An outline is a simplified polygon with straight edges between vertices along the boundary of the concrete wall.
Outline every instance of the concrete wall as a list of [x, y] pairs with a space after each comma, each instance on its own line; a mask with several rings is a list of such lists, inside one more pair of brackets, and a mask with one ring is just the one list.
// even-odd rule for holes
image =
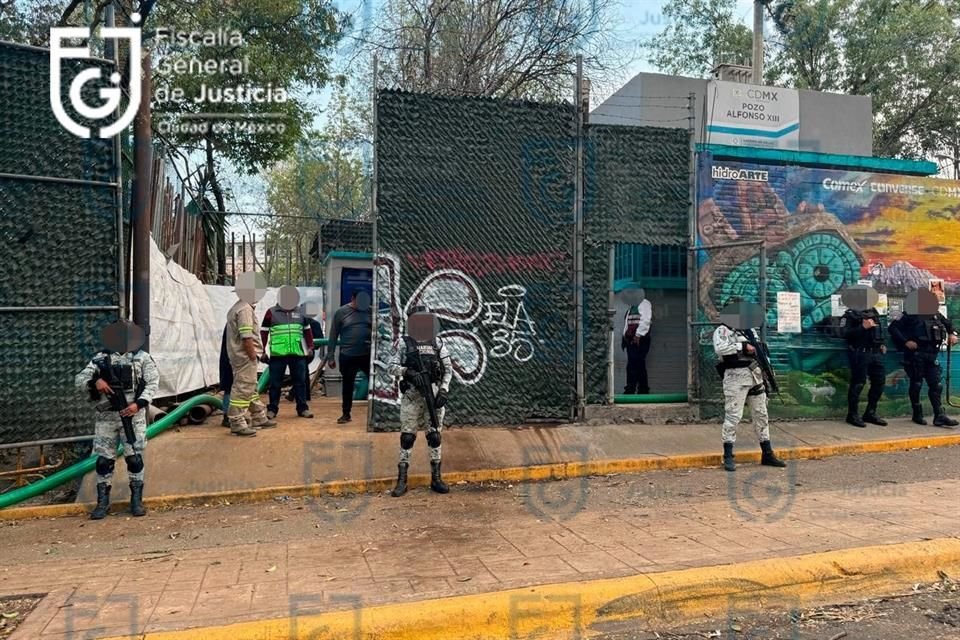
[[[703, 138], [704, 105], [706, 101], [708, 80], [658, 74], [640, 73], [590, 113], [590, 123], [630, 126], [646, 126], [687, 129], [688, 125], [688, 112], [677, 108], [685, 106], [687, 97], [693, 92], [696, 96], [696, 142], [710, 142]], [[866, 156], [872, 156], [872, 99], [868, 96], [855, 96], [800, 90], [800, 151]]]

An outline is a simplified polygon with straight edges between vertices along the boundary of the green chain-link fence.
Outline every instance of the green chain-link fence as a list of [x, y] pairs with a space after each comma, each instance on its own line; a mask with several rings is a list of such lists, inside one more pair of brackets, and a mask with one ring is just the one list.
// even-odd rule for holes
[[[408, 306], [424, 302], [441, 316], [445, 340], [455, 360], [455, 375], [447, 421], [456, 424], [516, 423], [535, 418], [562, 420], [571, 417], [576, 401], [576, 298], [574, 266], [574, 209], [576, 162], [576, 113], [571, 105], [519, 103], [483, 99], [438, 97], [381, 91], [378, 104], [377, 215], [379, 339], [376, 358], [386, 362], [394, 339], [402, 333]], [[606, 391], [606, 367], [609, 342], [608, 307], [609, 248], [619, 242], [682, 246], [687, 242], [689, 194], [689, 134], [684, 130], [589, 125], [584, 138], [584, 353], [587, 402], [602, 402]], [[375, 429], [396, 427], [396, 390], [384, 372], [379, 370], [375, 398]]]
[[[0, 439], [2, 443], [82, 435], [92, 432], [92, 417], [72, 385], [74, 377], [99, 346], [99, 327], [118, 318], [117, 193], [114, 185], [114, 154], [111, 140], [79, 138], [66, 131], [53, 115], [50, 105], [49, 53], [45, 50], [0, 43], [0, 202], [0, 257], [4, 276], [0, 279], [0, 372]], [[67, 88], [81, 69], [101, 65], [107, 77], [113, 69], [104, 61], [63, 63], [62, 95], [67, 95]], [[87, 82], [81, 94], [89, 105], [99, 104], [98, 89], [106, 84]], [[43, 310], [36, 307], [57, 307], [63, 310]], [[76, 117], [78, 124], [93, 124]]]

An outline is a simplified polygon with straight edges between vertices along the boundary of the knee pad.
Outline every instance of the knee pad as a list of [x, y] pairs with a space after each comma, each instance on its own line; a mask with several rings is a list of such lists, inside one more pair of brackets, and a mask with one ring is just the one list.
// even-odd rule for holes
[[106, 458], [102, 456], [98, 456], [95, 467], [97, 474], [103, 476], [111, 474], [114, 470], [115, 464], [115, 460]]
[[414, 445], [416, 438], [417, 437], [415, 433], [405, 433], [401, 433], [400, 442], [401, 448], [407, 450], [412, 449]]
[[428, 444], [431, 448], [436, 448], [440, 446], [441, 442], [441, 436], [440, 432], [436, 431], [431, 431], [427, 433], [426, 437]]
[[130, 456], [126, 456], [125, 459], [128, 471], [132, 473], [138, 473], [142, 471], [144, 467], [143, 459], [141, 454], [137, 454]]

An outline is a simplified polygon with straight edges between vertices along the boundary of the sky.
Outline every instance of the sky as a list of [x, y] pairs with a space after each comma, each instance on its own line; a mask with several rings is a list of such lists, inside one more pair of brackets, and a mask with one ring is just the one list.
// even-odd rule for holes
[[[610, 23], [620, 25], [615, 35], [622, 48], [618, 55], [635, 53], [639, 43], [663, 30], [668, 25], [661, 9], [667, 0], [620, 0]], [[335, 59], [341, 66], [355, 51], [357, 37], [371, 32], [377, 21], [377, 12], [383, 0], [340, 0], [334, 3], [337, 9], [352, 16], [353, 28], [341, 44]], [[257, 177], [243, 177], [231, 174], [227, 176], [227, 181], [233, 188], [235, 198], [230, 209], [238, 211], [261, 212], [266, 210], [264, 181]], [[634, 55], [635, 59], [622, 70], [619, 85], [623, 84], [638, 73], [656, 71], [641, 55]], [[741, 23], [752, 25], [752, 0], [737, 0], [736, 16]], [[316, 94], [314, 104], [322, 111], [314, 123], [319, 127], [323, 125], [325, 116], [322, 112], [331, 92], [327, 89]], [[591, 102], [595, 106], [619, 87], [613, 86], [594, 91]], [[246, 226], [236, 217], [231, 217], [230, 230], [238, 234], [246, 233]], [[252, 227], [261, 219], [247, 217], [246, 224]]]

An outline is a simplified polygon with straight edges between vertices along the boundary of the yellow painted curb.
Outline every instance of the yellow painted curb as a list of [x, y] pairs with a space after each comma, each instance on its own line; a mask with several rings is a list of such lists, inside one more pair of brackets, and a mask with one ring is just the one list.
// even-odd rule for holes
[[704, 568], [600, 580], [539, 586], [491, 593], [369, 607], [315, 614], [292, 612], [291, 617], [177, 631], [149, 632], [138, 637], [144, 640], [322, 640], [345, 639], [382, 640], [502, 640], [506, 638], [552, 638], [587, 637], [603, 623], [630, 621], [639, 629], [695, 623], [708, 619], [712, 624], [726, 626], [728, 618], [762, 610], [783, 612], [846, 599], [858, 599], [907, 591], [916, 583], [937, 581], [939, 570], [955, 576], [960, 570], [960, 539], [947, 539], [878, 546]]
[[[620, 474], [641, 473], [648, 471], [711, 467], [722, 464], [722, 455], [710, 453], [623, 459], [563, 462], [517, 467], [446, 472], [443, 477], [449, 484], [493, 482], [528, 482]], [[394, 487], [395, 477], [347, 480], [305, 485], [293, 485], [190, 494], [147, 497], [144, 502], [148, 508], [161, 509], [212, 504], [233, 504], [265, 502], [285, 495], [293, 498], [346, 495], [386, 491]], [[891, 452], [960, 445], [960, 434], [956, 434], [781, 449], [776, 452], [784, 460], [815, 459], [844, 455]], [[92, 503], [65, 504], [7, 508], [0, 510], [0, 520], [19, 520], [84, 515], [94, 508]], [[429, 475], [410, 475], [408, 485], [413, 488], [430, 486]], [[737, 462], [759, 462], [760, 451], [737, 453]], [[120, 501], [112, 505], [112, 512], [121, 513], [128, 508], [128, 502]]]

